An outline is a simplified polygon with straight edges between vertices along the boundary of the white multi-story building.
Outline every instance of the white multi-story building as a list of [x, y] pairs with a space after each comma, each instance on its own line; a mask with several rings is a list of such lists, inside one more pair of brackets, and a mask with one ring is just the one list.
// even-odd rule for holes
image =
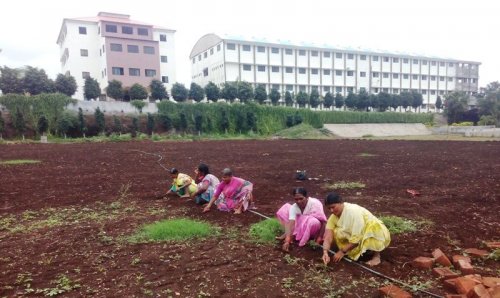
[[207, 34], [199, 39], [192, 49], [190, 56], [192, 67], [192, 81], [202, 86], [211, 81], [219, 86], [226, 82], [237, 81], [248, 81], [255, 86], [263, 84], [268, 92], [273, 88], [281, 92], [289, 91], [295, 93], [300, 91], [311, 92], [314, 88], [324, 95], [328, 92], [346, 95], [350, 92], [358, 92], [363, 89], [370, 93], [386, 92], [396, 94], [405, 91], [417, 91], [424, 96], [424, 108], [433, 106], [437, 97], [456, 90], [472, 94], [478, 91], [478, 70], [480, 63], [476, 62], [387, 52], [335, 47], [324, 45], [320, 46], [294, 43], [282, 41], [270, 42], [266, 40], [247, 39], [240, 37], [223, 37], [213, 34]]
[[95, 17], [64, 19], [58, 36], [57, 43], [60, 48], [60, 60], [62, 73], [72, 75], [76, 80], [78, 89], [74, 97], [78, 99], [84, 99], [83, 90], [85, 78], [89, 76], [96, 79], [99, 83], [103, 94], [109, 80], [120, 80], [125, 88], [137, 83], [147, 87], [153, 79], [161, 80], [169, 90], [176, 79], [174, 41], [175, 30], [167, 29], [132, 20], [129, 15], [102, 12]]

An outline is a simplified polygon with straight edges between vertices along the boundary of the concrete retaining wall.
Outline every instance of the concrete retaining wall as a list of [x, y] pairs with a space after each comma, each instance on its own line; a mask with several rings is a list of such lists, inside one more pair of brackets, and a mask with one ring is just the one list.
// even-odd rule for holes
[[421, 135], [430, 135], [431, 131], [424, 125], [420, 123], [404, 124], [400, 123], [382, 124], [326, 124], [323, 126], [334, 134], [341, 137], [350, 138], [357, 138], [365, 136], [398, 136]]

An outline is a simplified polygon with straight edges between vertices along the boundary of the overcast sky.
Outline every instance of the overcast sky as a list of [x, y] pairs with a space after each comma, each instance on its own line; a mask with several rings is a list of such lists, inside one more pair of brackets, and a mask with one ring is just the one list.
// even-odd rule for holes
[[481, 62], [479, 85], [484, 86], [490, 82], [500, 80], [500, 42], [498, 38], [500, 29], [500, 1], [489, 0], [457, 1], [421, 0], [417, 1], [391, 0], [253, 0], [249, 1], [231, 0], [168, 0], [164, 1], [142, 0], [138, 1], [116, 0], [91, 0], [79, 1], [57, 0], [42, 1], [38, 0], [3, 0], [0, 18], [0, 66], [16, 67], [26, 65], [44, 68], [52, 79], [60, 72], [59, 49], [56, 42], [63, 18], [95, 16], [101, 11], [130, 14], [132, 19], [176, 30], [177, 79], [187, 85], [191, 82], [189, 54], [196, 41], [207, 33], [253, 36], [261, 38], [311, 42], [413, 53]]

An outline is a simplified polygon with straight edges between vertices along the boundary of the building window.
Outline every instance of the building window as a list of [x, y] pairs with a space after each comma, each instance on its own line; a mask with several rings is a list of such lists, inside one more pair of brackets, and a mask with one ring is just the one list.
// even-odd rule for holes
[[413, 59], [413, 64], [419, 64], [419, 61], [417, 59]]
[[431, 66], [436, 66], [437, 64], [437, 62], [435, 61], [431, 61]]
[[393, 73], [393, 79], [399, 79], [399, 74], [395, 73]]
[[445, 66], [445, 62], [441, 62], [439, 63], [440, 67], [444, 67]]
[[431, 76], [431, 81], [436, 81], [436, 76]]
[[383, 78], [389, 78], [389, 73], [383, 73]]
[[431, 90], [430, 93], [431, 95], [435, 95], [436, 94], [436, 90]]
[[366, 60], [366, 55], [360, 55], [360, 60]]
[[82, 77], [83, 79], [90, 78], [90, 72], [82, 72]]
[[289, 91], [293, 91], [293, 85], [286, 85], [286, 90]]
[[450, 68], [454, 67], [454, 63], [450, 62], [448, 65]]
[[354, 54], [348, 54], [347, 57], [347, 59], [352, 60], [354, 59]]
[[347, 71], [347, 76], [353, 76], [354, 75], [354, 71]]
[[439, 93], [440, 95], [444, 95], [445, 90], [444, 92], [444, 90], [440, 90]]
[[422, 75], [421, 78], [421, 80], [427, 80], [427, 75]]
[[251, 50], [251, 46], [249, 45], [243, 45], [242, 48], [243, 51], [250, 51]]
[[198, 61], [201, 61], [201, 55], [198, 55]]
[[342, 76], [342, 70], [335, 70], [335, 75], [338, 76]]
[[407, 58], [403, 58], [403, 62], [404, 64], [408, 64], [409, 63], [409, 59]]
[[127, 45], [127, 52], [130, 53], [139, 53], [139, 46], [137, 45]]
[[133, 28], [129, 26], [122, 26], [122, 33], [125, 34], [133, 34]]
[[412, 75], [412, 79], [414, 80], [418, 80], [418, 75]]
[[156, 70], [152, 69], [145, 69], [145, 76], [148, 77], [152, 77], [156, 76]]
[[383, 62], [389, 62], [389, 57], [383, 57]]
[[79, 27], [79, 34], [86, 35], [87, 33], [87, 28], [85, 27]]
[[399, 93], [399, 89], [395, 88], [393, 90], [393, 94], [398, 94]]
[[105, 53], [105, 45], [102, 45], [102, 53]]
[[121, 67], [112, 67], [112, 74], [115, 75], [124, 75], [124, 69]]
[[208, 76], [208, 68], [204, 68], [203, 71], [203, 76], [206, 77]]
[[271, 68], [272, 72], [279, 72], [279, 67], [277, 66], [272, 66]]
[[265, 53], [265, 47], [263, 46], [258, 46], [257, 48], [257, 52]]
[[373, 91], [374, 89], [374, 93], [379, 93], [379, 88], [374, 88]]
[[194, 58], [192, 58], [192, 63], [195, 64], [196, 59]]
[[115, 33], [117, 33], [117, 26], [115, 25], [106, 24], [105, 26], [106, 32]]
[[207, 58], [208, 55], [207, 52], [204, 52], [203, 55], [204, 58]]
[[393, 63], [399, 63], [399, 58], [395, 58], [395, 57], [392, 59]]
[[328, 86], [324, 86], [323, 89], [324, 92], [330, 92], [330, 87]]
[[278, 84], [273, 84], [271, 89], [274, 90], [279, 90], [280, 89], [280, 85]]
[[323, 57], [328, 58], [332, 57], [331, 56], [331, 53], [329, 52], [323, 52]]
[[342, 59], [343, 56], [342, 53], [336, 53], [335, 57], [338, 59]]
[[305, 56], [306, 55], [306, 51], [304, 50], [299, 50], [299, 56]]
[[299, 68], [298, 70], [299, 74], [305, 74], [306, 73], [306, 69], [304, 68]]
[[129, 76], [140, 76], [140, 69], [138, 68], [129, 68]]
[[403, 79], [407, 80], [408, 78], [409, 80], [409, 75], [407, 74], [403, 74]]
[[318, 56], [318, 51], [311, 51], [311, 56], [316, 57]]
[[169, 81], [168, 76], [162, 76], [161, 79], [162, 83], [169, 83]]
[[453, 78], [451, 77], [449, 77], [448, 80], [448, 82], [453, 82]]
[[387, 93], [389, 92], [389, 88], [382, 88], [382, 92]]
[[147, 54], [155, 54], [155, 48], [153, 47], [148, 46], [144, 46], [143, 49], [144, 53]]
[[165, 42], [167, 41], [167, 36], [164, 34], [160, 34], [160, 41]]
[[235, 48], [236, 48], [234, 43], [228, 43], [227, 45], [227, 49], [230, 50], [235, 50]]
[[261, 72], [265, 72], [266, 68], [264, 65], [258, 65], [257, 68], [258, 71]]
[[82, 57], [88, 57], [88, 50], [86, 49], [81, 49], [80, 52]]
[[422, 95], [426, 95], [427, 94], [427, 90], [423, 90], [421, 91]]
[[444, 76], [440, 76], [439, 78], [441, 82], [444, 82], [445, 81], [445, 77]]
[[149, 30], [146, 28], [138, 28], [138, 35], [144, 36], [148, 36], [149, 34]]
[[375, 62], [379, 61], [379, 56], [372, 56], [372, 61], [376, 61]]
[[251, 65], [245, 64], [243, 66], [243, 70], [246, 71], [251, 71]]
[[422, 60], [422, 65], [427, 65], [428, 61], [427, 63], [427, 60]]
[[329, 76], [331, 73], [332, 72], [328, 69], [324, 69], [323, 71], [323, 75]]
[[366, 72], [360, 72], [360, 77], [366, 77]]
[[273, 47], [271, 49], [271, 53], [278, 54], [279, 54], [279, 48]]
[[285, 54], [288, 55], [292, 55], [293, 53], [292, 49], [285, 49]]
[[353, 93], [354, 92], [354, 88], [352, 87], [347, 87], [347, 92], [349, 93]]
[[161, 56], [161, 63], [168, 63], [168, 57], [166, 56]]
[[342, 93], [342, 87], [336, 87], [335, 89], [336, 93]]
[[293, 68], [291, 67], [286, 67], [285, 70], [286, 73], [293, 73]]
[[100, 49], [100, 56], [102, 56], [102, 49]]
[[111, 43], [110, 46], [111, 51], [118, 52], [122, 52], [122, 45], [120, 44]]
[[214, 53], [214, 48], [211, 48], [210, 51], [210, 55], [213, 55]]
[[318, 69], [314, 68], [312, 69], [311, 70], [311, 74], [316, 75], [318, 74]]
[[377, 72], [373, 72], [372, 75], [373, 78], [378, 78], [379, 77], [379, 73]]
[[217, 46], [217, 51], [220, 51], [221, 50], [221, 46], [219, 43]]
[[306, 86], [302, 85], [299, 86], [299, 91], [301, 91], [305, 92], [306, 90]]

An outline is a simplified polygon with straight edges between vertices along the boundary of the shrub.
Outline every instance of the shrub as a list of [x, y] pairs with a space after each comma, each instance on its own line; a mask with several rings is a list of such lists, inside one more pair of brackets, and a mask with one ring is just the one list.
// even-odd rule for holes
[[249, 234], [256, 242], [263, 243], [274, 243], [276, 236], [283, 232], [283, 228], [277, 219], [271, 218], [273, 219], [267, 219], [260, 222], [254, 224], [250, 226]]
[[205, 222], [182, 218], [180, 219], [175, 219], [165, 220], [146, 225], [135, 235], [131, 237], [131, 241], [180, 241], [190, 239], [207, 237], [217, 232], [215, 228]]

